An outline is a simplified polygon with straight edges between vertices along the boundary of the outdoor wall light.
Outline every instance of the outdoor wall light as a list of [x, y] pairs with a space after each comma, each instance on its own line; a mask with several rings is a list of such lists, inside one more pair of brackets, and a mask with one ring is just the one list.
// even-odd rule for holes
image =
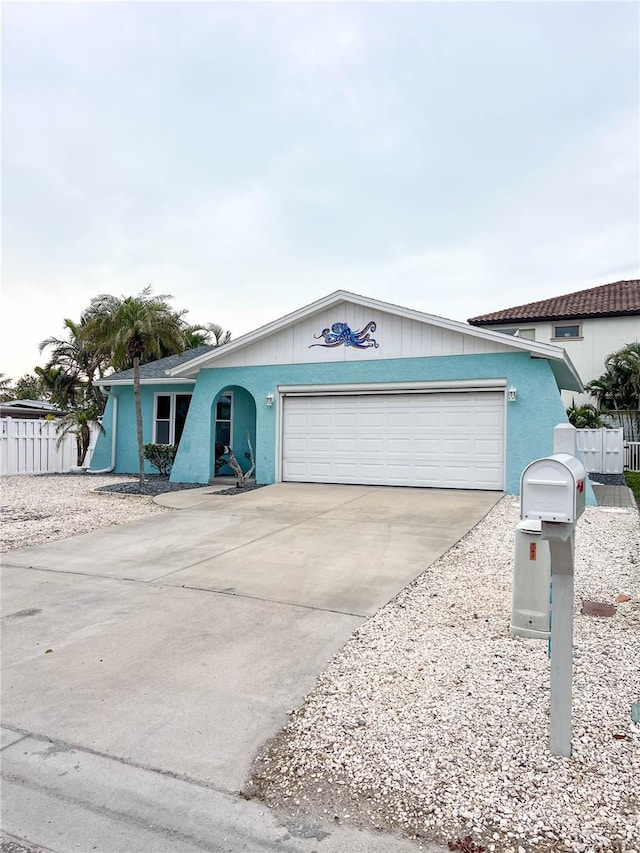
[[511, 386], [508, 390], [507, 394], [507, 398], [509, 402], [514, 402], [516, 401], [517, 393], [517, 389], [513, 386]]
[[273, 405], [274, 401], [274, 395], [270, 393], [266, 395], [266, 405], [270, 407], [271, 406]]

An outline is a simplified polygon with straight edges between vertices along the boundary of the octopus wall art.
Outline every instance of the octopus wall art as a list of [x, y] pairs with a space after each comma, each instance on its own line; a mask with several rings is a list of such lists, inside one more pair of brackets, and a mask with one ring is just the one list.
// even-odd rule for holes
[[324, 339], [323, 343], [310, 344], [309, 348], [316, 346], [331, 348], [341, 346], [350, 347], [354, 347], [358, 349], [366, 349], [372, 347], [378, 348], [379, 344], [371, 335], [376, 329], [376, 323], [372, 320], [362, 329], [358, 331], [352, 331], [346, 323], [340, 322], [334, 323], [330, 329], [325, 327], [319, 335], [313, 335], [316, 340], [320, 338]]

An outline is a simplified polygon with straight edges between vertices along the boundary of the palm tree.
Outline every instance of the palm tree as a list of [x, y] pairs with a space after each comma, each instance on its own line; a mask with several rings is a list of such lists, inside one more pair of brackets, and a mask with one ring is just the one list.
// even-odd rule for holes
[[620, 350], [609, 356], [606, 363], [611, 365], [612, 370], [619, 378], [619, 382], [625, 398], [629, 404], [629, 408], [640, 408], [640, 343], [635, 342], [626, 345]]
[[96, 427], [103, 435], [105, 431], [100, 421], [101, 410], [89, 404], [69, 411], [59, 421], [56, 428], [59, 434], [56, 446], [59, 446], [67, 435], [72, 434], [76, 436], [77, 454], [77, 463], [78, 467], [82, 466], [90, 445], [91, 433], [91, 428]]
[[168, 295], [151, 296], [151, 286], [147, 286], [141, 293], [133, 297], [117, 297], [102, 295], [95, 298], [84, 316], [86, 324], [85, 334], [95, 347], [109, 349], [112, 364], [115, 370], [121, 370], [131, 364], [133, 368], [134, 405], [135, 409], [140, 483], [144, 483], [144, 446], [140, 386], [140, 365], [143, 361], [157, 359], [163, 355], [163, 351], [180, 352], [184, 350], [184, 326], [180, 314], [173, 311], [166, 300], [174, 298]]
[[72, 408], [75, 404], [78, 393], [78, 380], [76, 376], [67, 372], [61, 367], [49, 365], [44, 368], [37, 366], [33, 369], [40, 381], [42, 395], [48, 398], [57, 407], [64, 410]]
[[605, 372], [598, 378], [588, 383], [586, 387], [590, 395], [595, 398], [599, 408], [604, 411], [614, 412], [616, 421], [624, 428], [626, 438], [633, 441], [640, 428], [640, 357], [640, 343], [636, 342], [627, 345], [608, 356], [605, 362]]
[[598, 409], [602, 410], [617, 409], [617, 400], [616, 379], [610, 371], [606, 370], [600, 377], [587, 383], [585, 387], [590, 396], [595, 399]]
[[219, 324], [212, 323], [201, 325], [189, 325], [185, 326], [185, 350], [189, 350], [207, 344], [213, 343], [213, 346], [217, 347], [229, 342], [231, 338], [231, 331], [225, 331]]
[[94, 381], [97, 374], [101, 379], [108, 364], [109, 352], [103, 348], [93, 346], [86, 334], [87, 321], [83, 317], [78, 324], [65, 317], [64, 326], [69, 332], [66, 340], [54, 337], [50, 337], [42, 341], [39, 346], [41, 354], [48, 346], [52, 348], [51, 354], [45, 370], [52, 368], [60, 368], [68, 375], [74, 378], [76, 385], [83, 388], [83, 395], [91, 404], [103, 410], [104, 406], [104, 399], [99, 390], [95, 388]]
[[566, 411], [569, 422], [577, 429], [600, 429], [603, 425], [603, 420], [600, 414], [594, 405], [589, 403], [577, 406], [573, 399], [572, 404]]
[[225, 330], [218, 324], [214, 323], [210, 323], [205, 326], [208, 332], [210, 332], [214, 339], [214, 346], [218, 347], [228, 343], [231, 339], [231, 331]]

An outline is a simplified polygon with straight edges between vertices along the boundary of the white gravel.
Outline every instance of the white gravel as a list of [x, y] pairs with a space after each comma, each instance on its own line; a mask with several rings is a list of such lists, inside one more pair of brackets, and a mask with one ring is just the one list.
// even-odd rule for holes
[[[506, 496], [473, 531], [358, 630], [320, 678], [315, 689], [257, 764], [249, 790], [272, 805], [329, 818], [395, 829], [416, 837], [442, 842], [469, 834], [490, 851], [640, 851], [640, 726], [631, 720], [631, 704], [640, 702], [640, 527], [637, 510], [586, 509], [576, 533], [576, 576], [573, 743], [572, 759], [551, 756], [548, 747], [549, 705], [549, 668], [546, 641], [509, 637], [515, 528], [520, 516], [518, 500]], [[630, 596], [612, 619], [580, 616], [581, 598], [614, 603], [619, 593]]]
[[[490, 851], [520, 853], [555, 851], [634, 853], [640, 852], [640, 726], [631, 721], [631, 704], [640, 702], [640, 525], [637, 511], [588, 507], [579, 523], [576, 538], [576, 576], [573, 744], [572, 759], [549, 756], [548, 745], [549, 667], [545, 642], [509, 637], [514, 536], [520, 508], [517, 499], [506, 497], [459, 543], [359, 629], [318, 680], [316, 688], [257, 763], [251, 791], [272, 805], [343, 822], [363, 823], [441, 842], [468, 834]], [[123, 481], [123, 476], [52, 475], [2, 477], [1, 485], [3, 552], [167, 512], [146, 497], [94, 492], [95, 487]], [[614, 618], [586, 617], [579, 613], [582, 598], [617, 604]], [[630, 596], [631, 601], [615, 603], [619, 594]]]
[[153, 503], [152, 497], [94, 492], [96, 488], [135, 478], [119, 475], [14, 475], [0, 477], [0, 553], [65, 538], [98, 529], [126, 523], [170, 511]]

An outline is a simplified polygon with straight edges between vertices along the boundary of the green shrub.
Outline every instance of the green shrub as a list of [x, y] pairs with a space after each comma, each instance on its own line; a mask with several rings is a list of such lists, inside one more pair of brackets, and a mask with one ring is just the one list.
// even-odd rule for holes
[[596, 409], [594, 405], [589, 403], [577, 406], [576, 407], [575, 400], [572, 400], [572, 404], [566, 411], [569, 422], [577, 429], [598, 429], [605, 425], [600, 412]]
[[144, 457], [152, 466], [158, 470], [161, 476], [169, 476], [177, 451], [177, 446], [173, 445], [149, 444], [144, 445]]
[[626, 471], [624, 475], [627, 486], [631, 489], [640, 509], [640, 472], [636, 472]]

